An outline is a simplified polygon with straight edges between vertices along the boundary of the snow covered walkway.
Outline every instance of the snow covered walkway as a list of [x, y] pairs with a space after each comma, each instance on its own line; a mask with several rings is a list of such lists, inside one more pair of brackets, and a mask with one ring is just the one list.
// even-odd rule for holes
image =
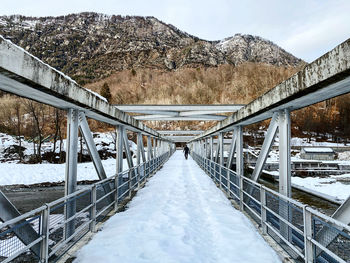
[[245, 216], [232, 207], [230, 203], [223, 194], [191, 158], [186, 161], [181, 152], [177, 151], [157, 174], [150, 179], [144, 188], [140, 190], [130, 203], [126, 211], [115, 215], [106, 222], [102, 230], [96, 234], [92, 240], [77, 253], [77, 258], [74, 262], [163, 262], [193, 263], [198, 262], [255, 262], [264, 263], [281, 262], [276, 254], [256, 231], [254, 227]]

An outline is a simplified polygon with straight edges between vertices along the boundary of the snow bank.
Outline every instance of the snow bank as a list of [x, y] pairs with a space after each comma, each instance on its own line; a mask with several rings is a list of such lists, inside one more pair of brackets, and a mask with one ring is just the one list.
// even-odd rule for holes
[[[350, 194], [350, 174], [344, 174], [342, 175], [332, 175], [326, 178], [314, 177], [301, 178], [299, 177], [292, 177], [291, 179], [293, 184], [295, 184], [321, 193], [329, 195], [337, 199], [344, 200], [348, 198]], [[347, 183], [342, 182], [348, 182]]]
[[264, 263], [281, 262], [273, 250], [262, 238], [251, 223], [244, 215], [234, 208], [224, 195], [201, 169], [195, 163], [191, 158], [186, 161], [181, 152], [177, 151], [158, 173], [150, 179], [146, 186], [138, 192], [126, 211], [115, 215], [106, 222], [102, 231], [98, 232], [90, 242], [78, 252], [75, 263], [90, 262], [178, 262], [185, 263], [202, 262], [255, 262]]
[[[26, 164], [4, 163], [0, 163], [0, 185], [26, 184], [27, 185], [40, 183], [47, 182], [61, 182], [65, 180], [65, 164]], [[97, 180], [99, 179], [93, 164], [91, 161], [87, 163], [79, 163], [78, 166], [77, 177], [78, 181], [89, 180]], [[101, 160], [106, 173], [107, 177], [112, 176], [116, 173], [116, 160], [112, 158], [105, 160]], [[123, 166], [124, 170], [128, 170], [128, 165], [125, 158], [123, 161]], [[136, 159], [134, 159], [134, 163], [136, 163]]]

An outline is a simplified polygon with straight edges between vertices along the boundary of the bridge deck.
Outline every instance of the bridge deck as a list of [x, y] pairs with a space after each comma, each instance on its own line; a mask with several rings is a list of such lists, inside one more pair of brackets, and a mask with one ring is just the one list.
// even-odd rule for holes
[[276, 254], [262, 238], [244, 215], [232, 207], [224, 195], [192, 159], [186, 161], [181, 152], [177, 151], [157, 174], [151, 178], [145, 187], [139, 191], [137, 195], [131, 202], [127, 210], [114, 216], [105, 223], [102, 231], [97, 233], [93, 239], [77, 253], [77, 262], [199, 262], [281, 262]]

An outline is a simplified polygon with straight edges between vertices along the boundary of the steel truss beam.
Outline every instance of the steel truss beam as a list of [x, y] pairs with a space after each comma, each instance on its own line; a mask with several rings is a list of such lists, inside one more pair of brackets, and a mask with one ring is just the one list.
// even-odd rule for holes
[[191, 135], [200, 134], [204, 131], [200, 130], [187, 130], [189, 131], [183, 130], [178, 130], [180, 131], [174, 130], [167, 130], [169, 131], [163, 130], [157, 130], [158, 133], [162, 135]]
[[278, 112], [275, 112], [272, 118], [268, 129], [259, 155], [254, 170], [252, 174], [252, 180], [256, 181], [257, 182], [258, 181], [263, 169], [265, 163], [271, 148], [274, 142], [277, 133], [278, 127]]
[[114, 105], [119, 109], [131, 113], [145, 114], [147, 115], [134, 116], [135, 119], [140, 120], [146, 120], [169, 121], [189, 121], [193, 120], [210, 121], [212, 120], [217, 121], [222, 121], [227, 117], [224, 115], [218, 115], [218, 114], [234, 112], [241, 108], [244, 105]]
[[[93, 162], [95, 169], [100, 180], [103, 180], [107, 178], [105, 171], [103, 166], [93, 138], [92, 133], [90, 129], [84, 113], [83, 112], [79, 112], [79, 129], [86, 143], [88, 150], [90, 156]], [[103, 187], [105, 193], [109, 193], [111, 190], [109, 184], [104, 184]], [[111, 202], [113, 201], [113, 197], [114, 196], [110, 195], [108, 197]]]
[[226, 166], [229, 170], [230, 169], [233, 162], [234, 157], [236, 148], [237, 134], [237, 129], [235, 128], [233, 133], [232, 136], [230, 148], [228, 159]]
[[[19, 224], [23, 223], [24, 224], [20, 227], [16, 228], [12, 228], [13, 231], [20, 240], [26, 245], [30, 244], [31, 243], [35, 240], [39, 238], [39, 236], [32, 226], [24, 220], [18, 222], [15, 224]], [[20, 213], [16, 208], [10, 201], [2, 192], [0, 189], [0, 220], [4, 222], [8, 221], [21, 215]], [[40, 243], [37, 244], [31, 248], [31, 250], [36, 256], [40, 257]]]

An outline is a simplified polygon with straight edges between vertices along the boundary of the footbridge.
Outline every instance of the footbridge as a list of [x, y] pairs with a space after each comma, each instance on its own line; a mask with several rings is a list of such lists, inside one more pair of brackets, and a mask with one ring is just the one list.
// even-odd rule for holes
[[[350, 199], [346, 200], [331, 217], [294, 199], [291, 195], [291, 128], [290, 115], [292, 111], [350, 92], [350, 39], [344, 42], [262, 96], [247, 105], [210, 105], [204, 107], [197, 105], [110, 105], [103, 97], [79, 86], [76, 82], [0, 36], [0, 90], [55, 107], [67, 111], [67, 132], [65, 182], [65, 195], [61, 198], [22, 215], [5, 195], [0, 192], [0, 262], [46, 262], [63, 260], [84, 239], [101, 228], [102, 223], [108, 219], [102, 231], [96, 234], [90, 243], [76, 254], [79, 262], [103, 261], [112, 262], [118, 260], [122, 262], [144, 261], [153, 262], [233, 262], [278, 262], [284, 260], [299, 262], [350, 262]], [[113, 125], [117, 133], [116, 143], [115, 174], [106, 174], [89, 128], [88, 118]], [[251, 176], [247, 176], [244, 171], [243, 127], [267, 119], [271, 119], [255, 168]], [[77, 189], [77, 158], [78, 130], [83, 135], [100, 181], [85, 187]], [[143, 120], [175, 121], [186, 120], [217, 121], [217, 125], [206, 131], [156, 131], [143, 124]], [[272, 144], [277, 136], [279, 144], [279, 190], [275, 191], [259, 183], [259, 179]], [[186, 161], [175, 146], [175, 142], [187, 142], [191, 150], [191, 157]], [[135, 134], [137, 139], [136, 158], [132, 156], [128, 136], [129, 132]], [[231, 140], [227, 157], [224, 150], [224, 138]], [[128, 167], [123, 167], [123, 152], [126, 157]], [[130, 207], [120, 214], [130, 200]]]

